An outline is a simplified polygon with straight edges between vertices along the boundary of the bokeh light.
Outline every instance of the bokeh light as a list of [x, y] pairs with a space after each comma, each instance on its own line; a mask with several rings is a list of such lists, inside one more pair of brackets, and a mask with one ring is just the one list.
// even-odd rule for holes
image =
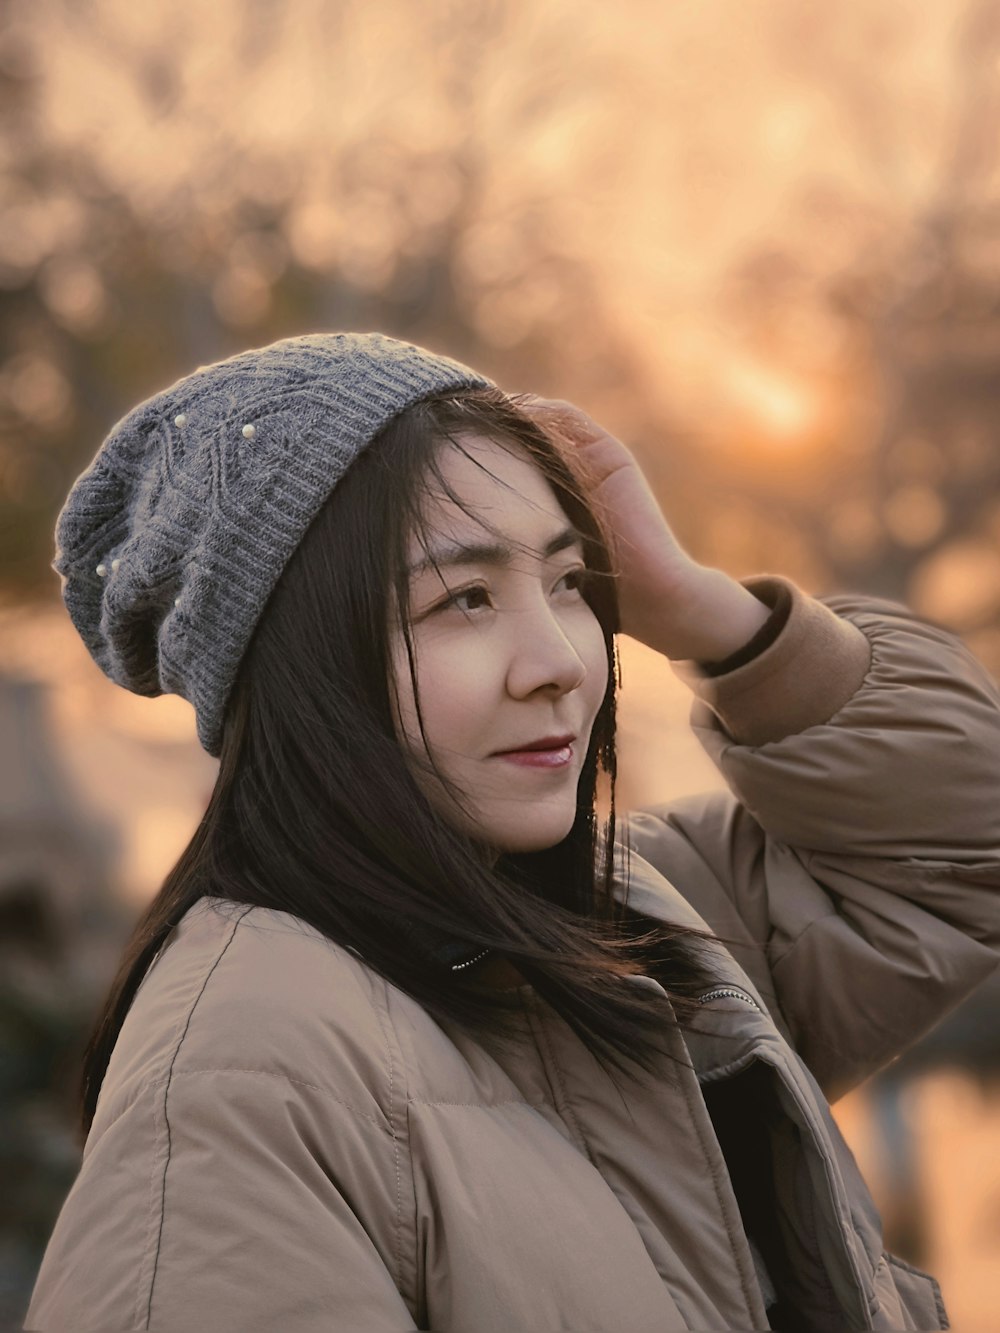
[[[69, 488], [117, 417], [180, 374], [243, 347], [317, 329], [382, 329], [477, 364], [507, 388], [575, 400], [632, 447], [686, 550], [734, 577], [783, 572], [816, 596], [848, 588], [899, 600], [959, 634], [994, 676], [1000, 675], [1000, 164], [1000, 9], [990, 0], [806, 3], [673, 5], [589, 0], [484, 0], [459, 6], [440, 0], [286, 0], [280, 7], [194, 0], [10, 0], [0, 19], [0, 300], [0, 717], [8, 718], [7, 856], [0, 910], [31, 884], [73, 941], [73, 965], [53, 960], [37, 985], [66, 995], [66, 1032], [101, 998], [126, 929], [187, 843], [214, 783], [215, 763], [197, 747], [191, 709], [179, 699], [137, 699], [109, 684], [90, 660], [64, 612], [51, 562], [54, 520]], [[990, 1059], [958, 1026], [899, 1101], [913, 1125], [909, 1176], [902, 1184], [885, 1172], [879, 1078], [834, 1108], [872, 1180], [896, 1245], [940, 1276], [957, 1331], [996, 1323], [983, 1246], [991, 1232], [962, 1222], [997, 1210], [1000, 1112]], [[619, 805], [630, 808], [723, 784], [687, 726], [688, 695], [657, 654], [624, 640]], [[35, 1087], [2, 1111], [10, 1143], [55, 1165], [0, 1237], [0, 1289], [15, 1309], [74, 1161], [65, 1090]], [[997, 1029], [995, 996], [976, 1000], [971, 1030]], [[973, 1141], [979, 1155], [953, 1175], [942, 1164]], [[970, 1073], [939, 1072], [974, 1047]], [[900, 1219], [924, 1216], [923, 1239]]]

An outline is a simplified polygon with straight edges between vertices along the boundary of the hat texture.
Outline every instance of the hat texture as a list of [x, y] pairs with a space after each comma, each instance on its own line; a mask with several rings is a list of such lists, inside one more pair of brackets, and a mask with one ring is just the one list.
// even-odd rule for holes
[[425, 396], [466, 387], [494, 387], [492, 381], [452, 359], [378, 333], [328, 333], [286, 339], [201, 368], [137, 406], [113, 428], [90, 465], [75, 482], [57, 520], [55, 570], [61, 575], [63, 603], [93, 658], [111, 680], [139, 695], [179, 694], [194, 705], [199, 742], [212, 756], [220, 754], [225, 704], [254, 629], [280, 574], [322, 505], [355, 458], [388, 421]]

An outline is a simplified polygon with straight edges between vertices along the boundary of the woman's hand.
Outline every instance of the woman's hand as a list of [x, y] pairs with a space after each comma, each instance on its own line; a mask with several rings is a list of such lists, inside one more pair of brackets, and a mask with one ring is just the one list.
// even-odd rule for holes
[[622, 632], [676, 659], [720, 661], [745, 644], [769, 615], [768, 608], [751, 593], [720, 570], [701, 565], [680, 546], [636, 460], [628, 448], [572, 403], [528, 394], [517, 395], [519, 405], [549, 431], [572, 448], [591, 499], [612, 539], [614, 567], [618, 573], [618, 596]]

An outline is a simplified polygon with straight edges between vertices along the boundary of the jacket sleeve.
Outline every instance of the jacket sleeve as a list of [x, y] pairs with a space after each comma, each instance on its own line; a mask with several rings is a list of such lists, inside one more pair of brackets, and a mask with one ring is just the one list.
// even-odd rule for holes
[[777, 1018], [831, 1101], [878, 1069], [927, 1032], [993, 971], [1000, 959], [1000, 688], [956, 635], [894, 601], [851, 593], [812, 598], [789, 579], [771, 575], [744, 580], [744, 586], [773, 606], [782, 587], [791, 593], [791, 608], [779, 633], [756, 657], [721, 675], [693, 661], [672, 661], [671, 668], [693, 691], [690, 725], [730, 789], [691, 796], [633, 813], [628, 822], [630, 844], [668, 878], [718, 933], [736, 940], [738, 959], [778, 1006]]
[[[381, 1189], [382, 1172], [369, 1170], [367, 1164], [393, 1154], [389, 1129], [306, 1084], [257, 1070], [214, 1069], [183, 1072], [145, 1089], [88, 1147], [79, 1176], [62, 1209], [36, 1281], [25, 1329], [56, 1333], [148, 1329], [163, 1333], [210, 1329], [215, 1333], [274, 1333], [278, 1328], [317, 1333], [337, 1328], [393, 1333], [417, 1328], [389, 1270], [393, 1257], [381, 1255], [364, 1222], [367, 1207], [384, 1208], [370, 1193]], [[322, 1145], [337, 1144], [336, 1166]], [[394, 1216], [395, 1198], [383, 1206]]]

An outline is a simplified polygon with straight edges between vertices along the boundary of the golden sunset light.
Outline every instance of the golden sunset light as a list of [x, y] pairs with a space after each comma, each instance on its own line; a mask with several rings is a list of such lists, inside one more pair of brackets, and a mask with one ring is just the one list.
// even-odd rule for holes
[[[0, 731], [5, 741], [0, 916], [18, 988], [0, 1022], [16, 1047], [3, 1113], [14, 1202], [0, 1221], [0, 1331], [19, 1326], [49, 1231], [78, 1166], [71, 1084], [86, 1034], [130, 931], [193, 842], [219, 777], [219, 762], [199, 744], [195, 710], [180, 694], [133, 693], [102, 674], [70, 616], [53, 562], [55, 525], [67, 495], [117, 421], [163, 387], [242, 350], [316, 331], [382, 332], [477, 367], [505, 390], [574, 402], [631, 451], [679, 547], [698, 565], [731, 577], [786, 576], [811, 600], [846, 594], [903, 606], [976, 656], [979, 689], [1000, 678], [1000, 7], [996, 0], [653, 3], [402, 0], [293, 0], [271, 7], [226, 0], [13, 0], [0, 19], [0, 292], [4, 308], [0, 361]], [[888, 1250], [939, 1279], [955, 1333], [983, 1333], [999, 1324], [994, 1284], [1000, 1199], [1000, 990], [992, 977], [897, 1058], [835, 1102], [834, 1113], [882, 1212]], [[727, 787], [727, 778], [691, 725], [692, 694], [664, 654], [622, 631], [616, 801], [623, 812]], [[948, 848], [918, 830], [907, 845], [875, 836], [855, 855], [944, 864]], [[811, 876], [821, 849], [773, 844], [764, 863], [800, 862]], [[961, 851], [968, 880], [986, 884], [989, 854], [984, 841]], [[810, 775], [834, 801], [846, 790], [824, 750]], [[89, 638], [97, 644], [120, 611], [111, 582]], [[901, 704], [930, 680], [957, 689], [969, 666], [898, 686]], [[950, 738], [970, 763], [985, 745], [956, 726]], [[187, 448], [179, 428], [165, 474], [171, 484]], [[858, 922], [836, 896], [838, 870], [821, 886], [856, 931]], [[94, 567], [119, 548], [94, 542]], [[129, 514], [156, 502], [153, 482]], [[769, 740], [745, 752], [768, 759]]]

